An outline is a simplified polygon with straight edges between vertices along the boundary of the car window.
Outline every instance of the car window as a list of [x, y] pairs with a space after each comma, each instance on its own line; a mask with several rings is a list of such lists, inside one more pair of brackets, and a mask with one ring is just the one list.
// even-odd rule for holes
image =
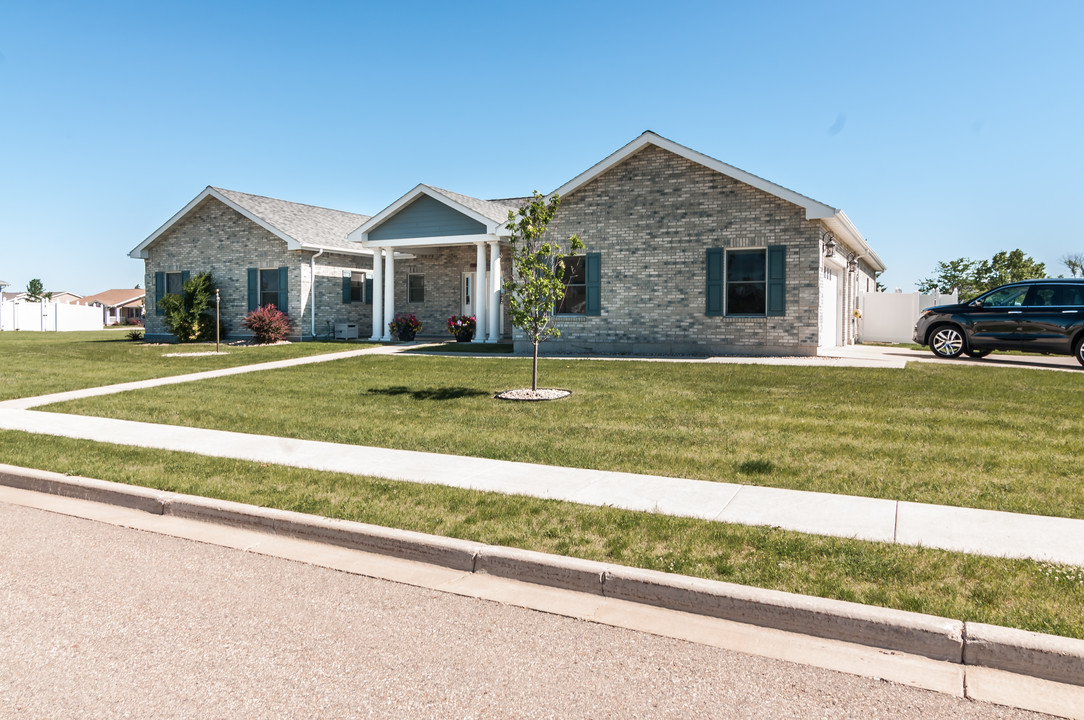
[[1054, 286], [1047, 285], [1045, 286], [1033, 286], [1029, 291], [1026, 298], [1025, 305], [1032, 307], [1049, 306], [1056, 305], [1056, 292], [1057, 288]]
[[1055, 285], [1051, 304], [1058, 306], [1079, 306], [1084, 305], [1084, 292], [1084, 288], [1078, 285]]
[[1030, 286], [1015, 286], [1017, 287], [1003, 288], [996, 290], [981, 298], [983, 307], [1013, 307], [1022, 306]]

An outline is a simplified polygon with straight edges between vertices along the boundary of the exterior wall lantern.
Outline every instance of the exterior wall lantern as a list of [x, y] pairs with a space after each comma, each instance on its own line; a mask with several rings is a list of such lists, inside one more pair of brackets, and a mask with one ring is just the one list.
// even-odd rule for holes
[[830, 258], [834, 256], [837, 245], [836, 241], [832, 233], [827, 231], [822, 234], [821, 240], [823, 248], [823, 256], [826, 258]]

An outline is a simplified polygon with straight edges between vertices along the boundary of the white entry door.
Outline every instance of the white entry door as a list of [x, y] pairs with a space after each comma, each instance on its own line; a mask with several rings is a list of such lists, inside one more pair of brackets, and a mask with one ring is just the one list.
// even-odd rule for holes
[[824, 347], [833, 347], [841, 345], [840, 328], [839, 275], [838, 271], [830, 267], [823, 267], [820, 283], [820, 339], [819, 346]]
[[476, 272], [462, 272], [461, 293], [461, 314], [471, 316], [475, 316], [476, 300]]

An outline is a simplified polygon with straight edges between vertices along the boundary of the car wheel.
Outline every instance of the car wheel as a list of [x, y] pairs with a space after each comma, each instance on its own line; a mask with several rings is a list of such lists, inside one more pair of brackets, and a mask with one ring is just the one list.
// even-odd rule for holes
[[966, 344], [963, 335], [955, 326], [943, 325], [934, 329], [931, 335], [929, 344], [932, 351], [936, 356], [943, 358], [956, 358], [964, 351]]
[[1074, 355], [1079, 362], [1084, 366], [1084, 336], [1083, 336], [1077, 340], [1074, 349]]
[[990, 354], [993, 351], [989, 349], [975, 349], [969, 348], [964, 351], [970, 358], [979, 359], [984, 357]]

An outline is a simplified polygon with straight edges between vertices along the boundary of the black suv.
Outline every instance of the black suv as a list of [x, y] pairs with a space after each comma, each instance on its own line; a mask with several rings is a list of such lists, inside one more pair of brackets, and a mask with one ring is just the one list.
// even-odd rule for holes
[[995, 350], [1021, 350], [1049, 354], [1072, 355], [1084, 366], [1084, 278], [1030, 280], [1008, 284], [990, 291], [966, 303], [927, 308], [917, 322], [914, 331], [914, 341], [931, 349], [937, 357], [954, 358], [963, 353], [978, 359]]

